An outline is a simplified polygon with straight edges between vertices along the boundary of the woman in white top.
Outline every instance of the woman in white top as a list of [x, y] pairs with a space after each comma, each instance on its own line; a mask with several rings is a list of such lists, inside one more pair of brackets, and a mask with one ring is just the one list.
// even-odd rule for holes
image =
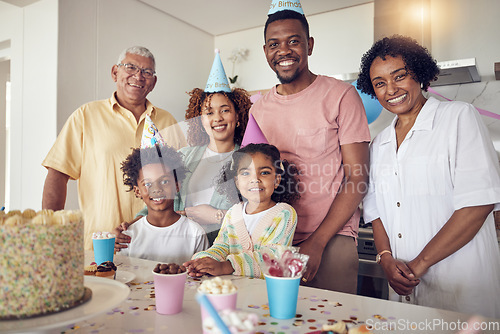
[[390, 284], [399, 301], [498, 318], [500, 314], [500, 256], [491, 212], [500, 202], [500, 180], [498, 159], [487, 130], [473, 105], [461, 102], [441, 102], [431, 97], [427, 99], [423, 94], [440, 71], [426, 49], [408, 37], [394, 36], [377, 41], [363, 57], [357, 86], [361, 91], [376, 97], [384, 108], [396, 115], [391, 125], [381, 132], [371, 143], [370, 181], [368, 193], [363, 202], [364, 220], [372, 222], [378, 257]]

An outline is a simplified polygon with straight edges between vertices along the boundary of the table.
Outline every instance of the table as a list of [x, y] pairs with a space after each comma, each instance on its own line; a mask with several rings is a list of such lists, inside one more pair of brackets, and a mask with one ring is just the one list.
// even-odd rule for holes
[[[353, 325], [365, 323], [374, 326], [373, 333], [454, 333], [471, 317], [469, 315], [443, 310], [330, 291], [300, 286], [296, 318], [288, 320], [278, 320], [270, 317], [267, 302], [267, 294], [264, 280], [229, 275], [222, 278], [231, 279], [238, 289], [237, 307], [241, 310], [258, 313], [260, 320], [256, 333], [314, 333], [321, 330], [322, 325], [334, 320], [343, 320]], [[200, 308], [195, 299], [196, 290], [201, 283], [201, 279], [187, 278], [182, 312], [175, 315], [160, 315], [155, 312], [154, 288], [152, 270], [157, 262], [123, 256], [117, 254], [114, 262], [119, 265], [118, 270], [133, 272], [137, 276], [129, 285], [131, 292], [127, 300], [108, 312], [54, 331], [54, 333], [201, 333], [201, 321]], [[483, 332], [500, 333], [500, 319], [488, 319], [491, 330]], [[93, 252], [86, 252], [85, 264], [93, 261]], [[482, 323], [485, 327], [489, 323]]]

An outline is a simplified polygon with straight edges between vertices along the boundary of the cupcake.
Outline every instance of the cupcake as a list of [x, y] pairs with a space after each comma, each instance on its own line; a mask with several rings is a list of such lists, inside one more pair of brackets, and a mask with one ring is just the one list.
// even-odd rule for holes
[[94, 262], [91, 263], [91, 264], [84, 267], [84, 275], [95, 276], [96, 276], [97, 268], [97, 264]]
[[104, 277], [112, 279], [115, 279], [115, 276], [117, 268], [114, 264], [113, 262], [109, 261], [102, 263], [98, 266], [97, 267], [96, 276], [99, 277]]

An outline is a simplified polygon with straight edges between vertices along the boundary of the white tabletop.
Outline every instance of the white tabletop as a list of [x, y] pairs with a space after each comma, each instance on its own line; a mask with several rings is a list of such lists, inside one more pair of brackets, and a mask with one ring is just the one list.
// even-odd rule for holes
[[[364, 323], [374, 325], [373, 333], [428, 333], [433, 330], [437, 333], [456, 333], [457, 326], [462, 326], [471, 316], [454, 312], [418, 306], [306, 287], [300, 286], [296, 318], [288, 320], [278, 320], [270, 317], [267, 302], [267, 294], [264, 280], [228, 275], [223, 278], [231, 279], [238, 289], [237, 307], [242, 310], [257, 313], [261, 320], [256, 333], [314, 333], [321, 330], [322, 325], [335, 320], [343, 320], [354, 326]], [[114, 263], [118, 265], [118, 271], [135, 273], [136, 278], [128, 284], [131, 291], [127, 299], [113, 309], [82, 321], [46, 332], [53, 333], [181, 333], [201, 333], [201, 318], [199, 305], [195, 299], [196, 290], [202, 280], [189, 278], [186, 283], [182, 313], [174, 315], [159, 315], [155, 310], [154, 288], [152, 270], [157, 262], [116, 255]], [[93, 252], [86, 252], [85, 264], [93, 261]], [[500, 326], [500, 319], [489, 319], [493, 326]], [[490, 333], [500, 332], [498, 328]]]

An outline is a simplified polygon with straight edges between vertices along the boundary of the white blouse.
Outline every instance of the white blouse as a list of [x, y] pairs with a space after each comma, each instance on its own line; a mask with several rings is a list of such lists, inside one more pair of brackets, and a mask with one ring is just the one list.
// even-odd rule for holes
[[[368, 193], [363, 202], [364, 219], [368, 222], [380, 218], [388, 235], [394, 257], [407, 262], [414, 259], [442, 227], [456, 210], [466, 207], [490, 204], [496, 204], [495, 210], [500, 209], [500, 175], [498, 158], [488, 133], [477, 111], [472, 105], [461, 102], [441, 102], [431, 97], [425, 104], [408, 134], [397, 150], [395, 128], [396, 117], [390, 126], [376, 137], [371, 146], [370, 180]], [[490, 215], [476, 236], [460, 250], [435, 265], [423, 276], [410, 301], [417, 304], [469, 313], [477, 313], [487, 316], [500, 318], [500, 255], [492, 215]]]
[[231, 158], [233, 151], [222, 153], [215, 152], [207, 147], [202, 157], [189, 182], [186, 200], [186, 207], [190, 207], [205, 204], [209, 204], [214, 193], [216, 180], [219, 176], [223, 167]]

